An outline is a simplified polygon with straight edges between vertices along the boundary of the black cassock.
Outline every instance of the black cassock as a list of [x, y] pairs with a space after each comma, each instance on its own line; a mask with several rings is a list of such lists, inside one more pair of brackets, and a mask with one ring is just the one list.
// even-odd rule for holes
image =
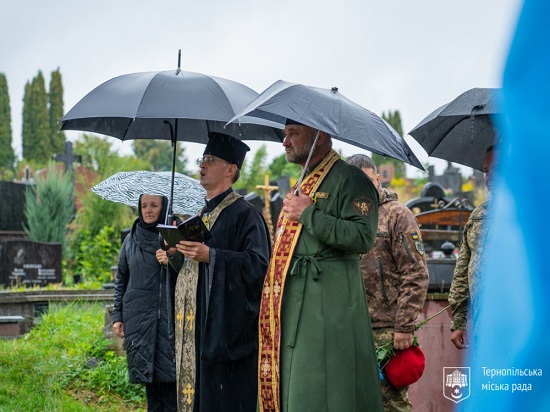
[[[196, 373], [194, 405], [194, 411], [207, 412], [232, 411], [255, 411], [257, 406], [258, 316], [263, 283], [269, 262], [271, 249], [268, 228], [259, 211], [241, 197], [222, 210], [211, 229], [212, 238], [205, 242], [210, 248], [210, 263], [200, 263], [197, 290], [197, 317], [195, 325]], [[208, 202], [203, 214], [211, 212], [233, 189], [229, 189]]]

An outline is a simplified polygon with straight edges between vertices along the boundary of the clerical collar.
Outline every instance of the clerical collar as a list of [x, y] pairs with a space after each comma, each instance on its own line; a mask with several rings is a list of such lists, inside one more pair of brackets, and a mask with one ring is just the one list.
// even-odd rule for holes
[[205, 199], [206, 206], [205, 207], [203, 211], [203, 213], [209, 213], [213, 211], [215, 207], [219, 205], [223, 200], [226, 196], [233, 192], [233, 190], [231, 186], [230, 188], [216, 196], [212, 199], [209, 200]]

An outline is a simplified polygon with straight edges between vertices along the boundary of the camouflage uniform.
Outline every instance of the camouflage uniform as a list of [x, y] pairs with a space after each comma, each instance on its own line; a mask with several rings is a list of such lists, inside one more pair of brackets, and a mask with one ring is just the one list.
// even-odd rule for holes
[[[397, 201], [397, 195], [385, 189], [379, 189], [380, 201], [377, 237], [373, 249], [361, 257], [361, 267], [369, 305], [370, 316], [376, 345], [378, 346], [393, 339], [394, 332], [409, 333], [414, 331], [417, 318], [424, 305], [429, 281], [424, 249], [418, 225], [414, 216], [408, 208]], [[413, 411], [407, 395], [408, 387], [397, 389], [385, 379], [381, 382], [385, 411]]]
[[477, 309], [476, 298], [478, 294], [479, 278], [479, 271], [484, 253], [485, 243], [485, 223], [488, 216], [489, 203], [486, 201], [478, 206], [471, 214], [463, 231], [463, 238], [452, 281], [449, 293], [448, 300], [451, 305], [452, 311], [451, 330], [466, 330], [466, 325], [468, 313], [468, 299], [470, 299], [471, 307]]

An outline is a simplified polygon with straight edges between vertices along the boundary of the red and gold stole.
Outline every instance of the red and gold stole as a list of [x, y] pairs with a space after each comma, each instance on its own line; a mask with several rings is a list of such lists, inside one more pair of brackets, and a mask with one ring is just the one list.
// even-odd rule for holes
[[[263, 287], [259, 319], [259, 397], [259, 411], [264, 412], [280, 412], [280, 384], [279, 379], [281, 322], [281, 306], [286, 276], [294, 250], [298, 240], [303, 225], [287, 218], [282, 212], [278, 218], [275, 243], [273, 248], [273, 252]], [[339, 155], [332, 149], [314, 170], [302, 181], [301, 188], [306, 195], [314, 194], [336, 161], [340, 159]]]

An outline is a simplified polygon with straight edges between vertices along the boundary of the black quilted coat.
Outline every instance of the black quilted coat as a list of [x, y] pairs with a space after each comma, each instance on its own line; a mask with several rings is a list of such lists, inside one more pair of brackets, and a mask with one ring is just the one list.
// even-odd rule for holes
[[134, 224], [130, 233], [124, 240], [119, 257], [115, 286], [113, 322], [124, 322], [125, 344], [130, 383], [176, 382], [173, 307], [176, 275], [170, 266], [161, 266], [154, 255], [159, 246], [158, 233], [142, 228], [138, 219]]

